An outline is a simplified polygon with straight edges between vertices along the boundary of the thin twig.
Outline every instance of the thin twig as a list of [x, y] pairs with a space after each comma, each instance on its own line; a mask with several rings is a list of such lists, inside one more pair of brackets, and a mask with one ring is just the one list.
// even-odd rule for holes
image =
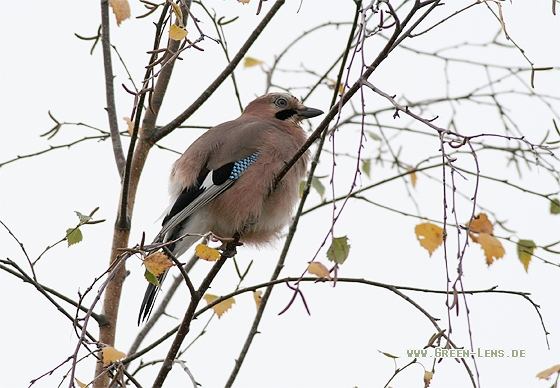
[[[59, 293], [59, 292], [36, 281], [23, 272], [16, 272], [5, 266], [0, 263], [0, 269], [5, 271], [27, 283], [31, 284], [34, 286], [44, 295], [43, 291], [51, 294], [82, 311], [86, 313], [89, 309], [63, 294]], [[92, 312], [92, 318], [100, 325], [106, 324], [106, 319], [101, 315]], [[55, 307], [73, 322], [76, 320], [69, 313], [68, 315], [64, 314], [65, 311], [59, 305], [55, 303]], [[1, 262], [15, 267], [15, 263], [10, 260], [0, 260]], [[88, 338], [93, 341], [97, 341], [94, 337], [88, 333]]]
[[196, 100], [184, 111], [166, 125], [162, 127], [151, 137], [151, 141], [154, 143], [166, 136], [177, 127], [183, 123], [187, 119], [203, 104], [233, 71], [246, 54], [249, 49], [272, 19], [286, 0], [277, 0], [268, 13], [264, 16], [262, 21], [254, 30], [235, 56], [222, 72]]

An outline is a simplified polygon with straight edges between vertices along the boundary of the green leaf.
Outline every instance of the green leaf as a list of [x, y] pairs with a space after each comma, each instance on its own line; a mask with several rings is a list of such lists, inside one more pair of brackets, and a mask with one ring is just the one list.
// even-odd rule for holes
[[517, 251], [518, 257], [524, 267], [526, 272], [528, 272], [528, 267], [535, 248], [536, 248], [536, 243], [532, 240], [527, 240], [521, 239], [517, 244]]
[[361, 168], [362, 172], [366, 174], [367, 177], [370, 178], [371, 164], [371, 159], [362, 159], [362, 163]]
[[160, 282], [159, 282], [157, 277], [150, 271], [147, 268], [144, 275], [146, 279], [147, 280], [154, 285], [159, 288], [160, 288]]
[[382, 138], [373, 132], [369, 131], [366, 131], [366, 132], [371, 139], [377, 141], [381, 141], [382, 139]]
[[83, 236], [79, 228], [71, 228], [66, 230], [66, 236], [68, 243], [69, 248], [70, 246], [75, 244], [81, 242], [83, 238]]
[[299, 197], [301, 198], [303, 196], [303, 192], [305, 188], [306, 182], [306, 180], [302, 180], [300, 181], [299, 192]]
[[91, 220], [93, 218], [90, 216], [84, 215], [77, 211], [75, 211], [80, 221], [80, 223], [85, 223]]
[[350, 246], [348, 243], [348, 239], [345, 235], [344, 237], [333, 238], [332, 244], [327, 251], [327, 255], [328, 259], [342, 265], [347, 258], [349, 253]]
[[[322, 200], [326, 191], [325, 187], [320, 180], [320, 179], [326, 177], [324, 176], [313, 176], [311, 184], [311, 186], [321, 197]], [[299, 192], [300, 198], [301, 198], [307, 182], [306, 180], [302, 180], [301, 182], [300, 180]]]
[[395, 359], [400, 357], [396, 356], [395, 356], [389, 353], [378, 350], [378, 352], [386, 356], [387, 357]]
[[560, 199], [556, 198], [553, 198], [550, 205], [550, 213], [553, 214], [560, 214]]
[[311, 184], [312, 188], [314, 188], [321, 197], [322, 200], [324, 196], [326, 190], [325, 187], [317, 176], [313, 176]]

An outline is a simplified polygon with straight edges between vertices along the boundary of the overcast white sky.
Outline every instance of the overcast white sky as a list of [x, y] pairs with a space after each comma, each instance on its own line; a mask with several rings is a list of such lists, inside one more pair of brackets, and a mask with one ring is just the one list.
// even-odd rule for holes
[[[305, 284], [304, 289], [311, 317], [297, 301], [285, 315], [277, 316], [292, 296], [288, 287], [277, 287], [235, 387], [382, 387], [393, 374], [394, 361], [378, 353], [378, 349], [399, 356], [398, 367], [410, 362], [405, 350], [423, 348], [434, 331], [432, 324], [408, 303], [386, 290], [357, 285]], [[90, 57], [91, 44], [77, 39], [74, 35], [94, 36], [100, 21], [98, 1], [0, 1], [1, 89], [0, 162], [97, 134], [84, 127], [66, 125], [52, 141], [38, 136], [53, 127], [48, 110], [60, 121], [80, 122], [107, 130], [100, 45]], [[77, 223], [76, 211], [87, 213], [100, 206], [97, 216], [107, 222], [83, 228], [84, 242], [68, 249], [63, 243], [46, 254], [36, 267], [39, 281], [76, 299], [106, 268], [119, 189], [110, 143], [91, 141], [0, 167], [0, 218], [24, 245], [31, 259], [65, 235], [64, 231]], [[465, 289], [484, 289], [498, 285], [500, 289], [530, 292], [532, 300], [540, 305], [551, 349], [547, 349], [541, 323], [532, 305], [519, 296], [495, 294], [468, 297], [474, 348], [526, 351], [526, 358], [477, 358], [482, 387], [549, 387], [552, 382], [538, 381], [534, 374], [560, 362], [560, 268], [534, 261], [527, 275], [516, 257], [514, 244], [505, 243], [506, 257], [487, 269], [480, 248], [472, 245], [465, 261]], [[418, 221], [351, 200], [335, 231], [351, 238], [352, 252], [340, 275], [394, 284], [433, 289], [446, 289], [441, 247], [430, 259], [412, 233]], [[32, 287], [3, 272], [0, 276], [0, 367], [2, 387], [22, 387], [65, 360], [72, 352], [77, 342], [70, 323]], [[557, 96], [560, 89], [560, 15], [552, 16], [549, 0], [529, 2], [501, 2], [509, 31], [537, 67], [555, 66], [555, 71], [537, 73], [535, 92]], [[202, 387], [223, 387], [251, 324], [255, 309], [252, 295], [245, 293], [221, 320], [213, 319], [206, 334], [183, 356], [193, 374]], [[484, 181], [480, 186], [480, 203], [497, 213], [518, 236], [546, 244], [560, 239], [560, 217], [548, 215], [546, 200]], [[352, 1], [309, 1], [288, 3], [248, 54], [270, 64], [275, 54], [302, 31], [324, 21], [351, 21]], [[388, 93], [413, 99], [440, 97], [446, 86], [439, 76], [443, 66], [435, 61], [417, 62], [418, 55], [397, 51], [370, 80]], [[219, 46], [208, 39], [203, 42], [204, 52], [189, 51], [178, 65], [159, 123], [164, 123], [190, 104], [223, 67], [223, 55]], [[154, 149], [149, 157], [136, 202], [131, 245], [140, 241], [142, 231], [153, 237], [160, 223], [155, 222], [167, 205], [167, 176], [176, 154]], [[462, 42], [483, 43], [500, 28], [483, 4], [414, 42], [421, 48], [448, 47]], [[153, 28], [145, 21], [132, 19], [118, 27], [112, 21], [112, 38], [137, 82], [143, 74]], [[303, 218], [283, 275], [299, 276], [315, 252], [330, 226], [331, 208]], [[126, 264], [130, 272], [124, 291], [116, 347], [126, 353], [137, 332], [136, 319], [145, 286], [140, 260], [132, 259]], [[322, 70], [345, 41], [349, 27], [331, 28], [291, 52], [284, 62]], [[241, 19], [226, 28], [232, 54], [260, 19], [255, 14], [256, 0], [245, 6], [229, 0], [204, 2], [228, 19], [238, 14]], [[512, 112], [528, 140], [538, 143], [551, 128], [552, 115], [536, 98], [526, 98]], [[231, 103], [231, 84], [228, 80], [188, 124], [213, 125], [239, 116], [237, 104]], [[268, 281], [280, 249], [258, 250], [241, 248], [237, 259], [242, 267], [255, 260], [244, 286]], [[424, 216], [442, 219], [441, 187], [421, 174], [413, 194]], [[437, 365], [431, 388], [470, 386], [465, 370], [451, 358]], [[375, 202], [416, 213], [401, 180], [369, 193]], [[256, 67], [236, 71], [244, 105], [264, 92], [264, 76]], [[468, 132], [486, 133], [503, 131], [491, 108], [486, 116], [480, 113], [457, 115]], [[450, 65], [449, 71], [457, 82], [450, 86], [452, 95], [471, 90], [471, 84], [484, 84], [484, 70], [470, 71], [466, 66]], [[489, 62], [528, 66], [518, 52], [475, 47], [461, 56], [485, 57]], [[401, 144], [408, 163], [413, 164], [438, 151], [437, 139], [412, 140]], [[558, 192], [558, 187], [544, 171], [524, 171], [522, 186], [538, 192]], [[129, 116], [134, 100], [118, 86], [129, 81], [114, 55], [118, 117]], [[443, 296], [408, 293], [447, 327], [447, 313]], [[12, 259], [27, 269], [25, 258], [15, 242], [4, 229], [0, 230], [0, 257]], [[484, 172], [509, 179], [512, 170], [497, 154], [479, 156]], [[210, 292], [223, 295], [235, 288], [236, 278], [233, 264], [228, 262]], [[162, 144], [182, 152], [201, 132], [182, 129], [163, 140]], [[420, 387], [424, 370], [415, 364], [390, 383], [394, 387]], [[340, 157], [337, 161], [337, 196], [347, 190], [354, 162]], [[465, 309], [462, 305], [459, 317], [452, 317], [454, 342], [469, 348]], [[358, 132], [338, 133], [338, 152], [356, 152]], [[168, 313], [181, 317], [188, 300], [186, 288], [178, 291]], [[327, 111], [331, 93], [326, 87], [306, 104]], [[171, 373], [166, 386], [190, 386], [185, 373], [177, 367]], [[56, 387], [68, 368], [64, 367], [52, 376], [41, 379], [34, 387]], [[145, 345], [178, 323], [169, 317], [155, 327]], [[371, 179], [362, 178], [363, 186], [395, 173], [375, 164]], [[93, 374], [91, 361], [79, 365], [77, 378], [89, 382]], [[148, 387], [159, 367], [146, 368], [138, 377]], [[449, 123], [449, 106], [427, 113], [440, 116], [439, 126]], [[193, 271], [193, 281], [200, 281], [210, 264], [201, 262]], [[208, 313], [194, 323], [190, 339], [199, 333], [208, 320]], [[318, 174], [331, 173], [330, 159], [325, 157]], [[363, 154], [375, 155], [376, 143], [369, 140]], [[388, 103], [377, 97], [370, 100], [369, 110]], [[132, 15], [142, 14], [142, 5], [132, 1]], [[164, 356], [168, 347], [162, 345], [150, 359]], [[465, 223], [471, 208], [464, 207], [458, 218]], [[539, 251], [543, 258], [558, 263], [559, 257]], [[473, 180], [458, 184], [472, 194]], [[422, 359], [425, 369], [431, 369], [433, 359]], [[280, 74], [276, 82], [293, 82]], [[447, 4], [438, 15], [451, 14]], [[314, 193], [309, 206], [321, 200]], [[560, 113], [558, 99], [551, 108]], [[455, 276], [454, 261], [449, 274]], [[272, 2], [264, 3], [266, 13]], [[315, 127], [321, 118], [311, 120]]]

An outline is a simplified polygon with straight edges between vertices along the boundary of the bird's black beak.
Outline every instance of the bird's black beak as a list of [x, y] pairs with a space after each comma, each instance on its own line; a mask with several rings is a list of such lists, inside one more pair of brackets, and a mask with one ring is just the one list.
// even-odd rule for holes
[[312, 108], [307, 108], [303, 110], [296, 110], [297, 115], [304, 118], [312, 118], [320, 115], [324, 113], [324, 112], [318, 109]]

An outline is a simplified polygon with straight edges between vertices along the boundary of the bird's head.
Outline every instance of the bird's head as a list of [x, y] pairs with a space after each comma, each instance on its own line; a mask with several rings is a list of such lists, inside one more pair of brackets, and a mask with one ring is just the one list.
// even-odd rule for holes
[[254, 100], [244, 109], [244, 114], [269, 118], [273, 118], [283, 121], [291, 121], [297, 125], [304, 119], [315, 117], [324, 113], [324, 112], [318, 109], [308, 107], [304, 105], [295, 97], [288, 93], [269, 93]]

